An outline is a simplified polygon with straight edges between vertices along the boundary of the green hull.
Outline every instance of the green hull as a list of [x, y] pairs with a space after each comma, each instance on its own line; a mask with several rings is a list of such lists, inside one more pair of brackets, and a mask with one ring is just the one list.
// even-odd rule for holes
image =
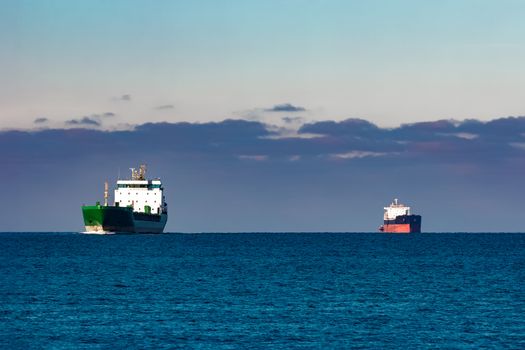
[[100, 233], [111, 232], [142, 233], [162, 233], [164, 229], [167, 219], [167, 214], [163, 214], [159, 215], [155, 214], [134, 213], [132, 207], [103, 206], [98, 205], [93, 206], [82, 206], [82, 210], [86, 232]]

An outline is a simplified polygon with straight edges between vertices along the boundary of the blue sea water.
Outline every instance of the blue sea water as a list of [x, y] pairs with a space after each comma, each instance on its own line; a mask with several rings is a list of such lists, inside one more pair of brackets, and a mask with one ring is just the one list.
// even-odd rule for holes
[[372, 233], [281, 233], [125, 235], [87, 235], [71, 233], [1, 233], [0, 238], [0, 349], [55, 349], [190, 348], [213, 349], [262, 348], [281, 349], [414, 348], [525, 349], [525, 234], [469, 234], [459, 233], [395, 235]]

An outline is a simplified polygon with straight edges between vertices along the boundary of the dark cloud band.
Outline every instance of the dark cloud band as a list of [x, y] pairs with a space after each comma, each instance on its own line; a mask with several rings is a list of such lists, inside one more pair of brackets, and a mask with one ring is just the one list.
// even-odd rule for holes
[[[509, 117], [486, 122], [470, 120], [460, 122], [448, 120], [407, 124], [394, 128], [382, 128], [363, 119], [350, 119], [342, 121], [324, 121], [302, 125], [294, 137], [273, 129], [260, 122], [240, 120], [229, 120], [213, 123], [149, 123], [137, 126], [131, 131], [107, 131], [87, 130], [77, 135], [88, 135], [104, 149], [112, 148], [115, 143], [128, 152], [141, 152], [142, 144], [155, 145], [156, 151], [168, 154], [198, 154], [204, 158], [225, 157], [233, 159], [249, 159], [249, 155], [264, 156], [265, 160], [299, 159], [352, 160], [369, 158], [379, 162], [386, 157], [403, 161], [434, 162], [489, 162], [525, 156], [523, 150], [525, 146], [525, 117]], [[69, 150], [82, 154], [85, 144], [80, 140], [70, 140], [68, 129], [33, 131], [29, 133], [7, 131], [0, 134], [0, 138], [4, 143], [15, 142], [21, 155], [27, 150], [26, 157], [31, 157], [34, 141], [40, 139], [39, 144], [47, 144], [48, 157], [55, 158], [54, 145], [60, 148], [67, 140]], [[101, 118], [87, 116], [65, 122], [69, 127], [101, 127]], [[300, 137], [303, 135], [316, 135], [316, 137]]]

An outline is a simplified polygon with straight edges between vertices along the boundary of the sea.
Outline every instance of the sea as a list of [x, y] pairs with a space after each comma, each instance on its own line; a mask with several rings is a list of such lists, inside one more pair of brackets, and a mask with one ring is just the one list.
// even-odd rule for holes
[[223, 233], [140, 235], [89, 235], [77, 233], [0, 233], [0, 349], [424, 349], [435, 348], [458, 349], [525, 349], [525, 233], [427, 233], [403, 235], [372, 233]]

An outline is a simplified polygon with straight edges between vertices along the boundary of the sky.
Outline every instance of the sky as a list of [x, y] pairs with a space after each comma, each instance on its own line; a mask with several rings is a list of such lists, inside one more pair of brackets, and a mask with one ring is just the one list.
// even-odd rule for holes
[[525, 99], [524, 1], [447, 0], [439, 1], [391, 0], [351, 1], [324, 0], [124, 1], [16, 1], [0, 0], [0, 160], [4, 166], [0, 179], [9, 185], [0, 204], [0, 230], [62, 231], [82, 229], [80, 205], [101, 200], [104, 180], [115, 181], [117, 173], [146, 162], [152, 175], [164, 178], [171, 212], [167, 230], [189, 232], [224, 231], [375, 231], [381, 222], [383, 209], [395, 196], [423, 215], [423, 230], [436, 231], [521, 231], [522, 175], [525, 169]]
[[363, 118], [383, 126], [426, 120], [475, 118], [485, 120], [522, 113], [525, 76], [522, 66], [525, 58], [523, 11], [525, 4], [522, 0], [447, 0], [439, 1], [393, 0], [351, 1], [343, 0], [268, 0], [180, 1], [92, 0], [1, 1], [0, 6], [0, 75], [2, 79], [0, 94], [1, 128], [28, 128], [36, 118], [47, 118], [54, 127], [71, 119], [96, 114], [115, 113], [111, 126], [150, 121], [218, 121], [228, 118], [255, 118], [253, 111], [284, 102], [307, 107], [309, 120]]

